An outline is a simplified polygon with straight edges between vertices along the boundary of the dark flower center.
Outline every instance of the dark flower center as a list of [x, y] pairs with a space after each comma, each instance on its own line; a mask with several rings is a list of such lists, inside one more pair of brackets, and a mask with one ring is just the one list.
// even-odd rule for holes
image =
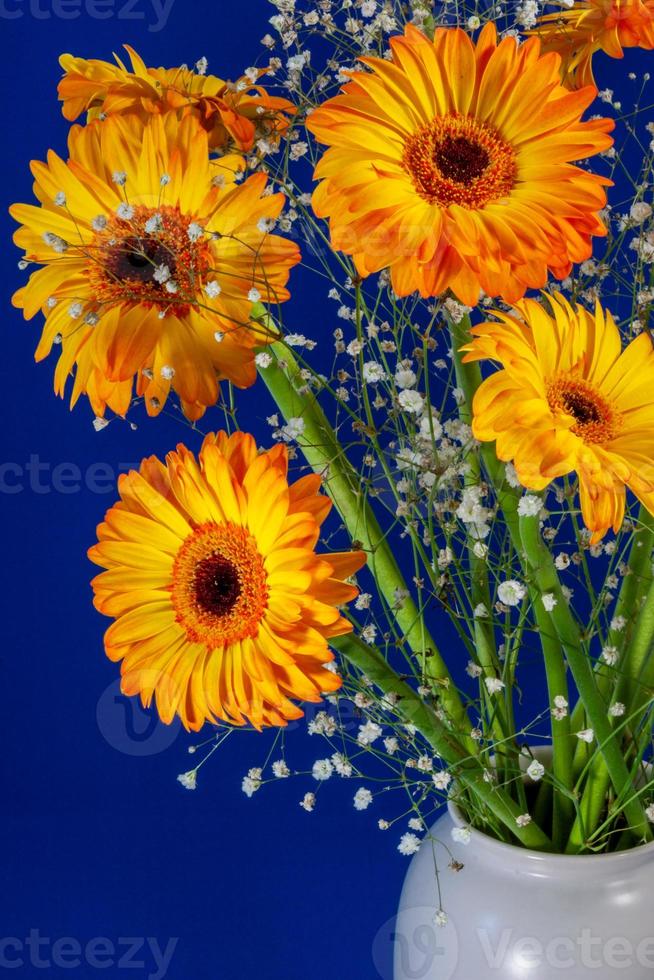
[[562, 394], [562, 402], [567, 412], [572, 415], [581, 424], [588, 424], [605, 421], [604, 416], [596, 401], [581, 391], [567, 391]]
[[458, 136], [446, 135], [434, 151], [434, 161], [444, 177], [461, 184], [468, 184], [482, 176], [490, 164], [490, 156], [484, 147], [464, 136]]
[[154, 280], [154, 274], [158, 267], [167, 266], [171, 277], [175, 276], [175, 258], [170, 249], [162, 242], [152, 238], [132, 237], [122, 240], [112, 253], [108, 272], [116, 279], [122, 281], [130, 281], [149, 282]]
[[237, 570], [233, 563], [219, 554], [213, 554], [199, 561], [195, 569], [194, 589], [196, 601], [203, 610], [217, 616], [225, 616], [232, 610], [241, 593], [241, 585]]

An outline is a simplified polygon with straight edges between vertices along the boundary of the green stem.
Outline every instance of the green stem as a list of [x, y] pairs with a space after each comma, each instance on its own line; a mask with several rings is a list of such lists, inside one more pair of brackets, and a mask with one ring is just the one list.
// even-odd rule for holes
[[326, 490], [333, 501], [353, 542], [358, 542], [369, 555], [368, 564], [377, 586], [410, 649], [425, 662], [428, 680], [437, 692], [443, 708], [456, 732], [469, 736], [471, 726], [460, 697], [434, 639], [426, 629], [423, 616], [411, 596], [398, 603], [397, 596], [408, 594], [407, 584], [393, 553], [391, 545], [384, 535], [370, 505], [362, 494], [358, 474], [345, 457], [333, 429], [312, 392], [306, 390], [306, 382], [291, 351], [277, 341], [266, 349], [274, 358], [273, 364], [261, 371], [261, 376], [286, 420], [301, 417], [305, 426], [297, 441], [311, 468], [324, 477]]
[[[608, 713], [608, 706], [598, 688], [590, 659], [583, 648], [577, 625], [569, 609], [550, 553], [543, 543], [540, 533], [538, 519], [534, 517], [520, 517], [521, 539], [534, 584], [541, 594], [552, 594], [557, 601], [551, 613], [552, 622], [566, 655], [577, 689], [596, 739], [612, 784], [623, 804], [628, 821], [637, 836], [649, 839], [650, 829], [641, 805], [633, 796], [633, 782], [621, 749], [620, 741], [613, 729]], [[586, 827], [586, 834], [592, 831], [593, 827]]]
[[397, 708], [407, 723], [414, 725], [448, 765], [455, 767], [457, 781], [472, 793], [479, 802], [483, 803], [524, 847], [544, 851], [551, 850], [551, 841], [535, 822], [520, 828], [516, 822], [522, 811], [504, 790], [487, 782], [484, 776], [484, 769], [478, 760], [468, 755], [454, 736], [410, 686], [400, 679], [379, 651], [351, 635], [335, 638], [330, 641], [343, 657], [360, 670], [385, 694], [393, 693], [398, 696]]

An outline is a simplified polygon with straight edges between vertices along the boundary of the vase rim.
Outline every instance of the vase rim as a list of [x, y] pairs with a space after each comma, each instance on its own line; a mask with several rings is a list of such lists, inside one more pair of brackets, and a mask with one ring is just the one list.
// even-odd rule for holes
[[[602, 861], [606, 867], [610, 864], [627, 863], [634, 857], [654, 856], [654, 841], [638, 845], [622, 851], [594, 854], [565, 854], [558, 852], [540, 851], [501, 841], [484, 832], [469, 825], [455, 801], [450, 797], [447, 804], [448, 811], [455, 826], [459, 828], [465, 828], [471, 833], [471, 843], [474, 841], [482, 847], [514, 858], [519, 854], [522, 861], [526, 860], [543, 865], [548, 864], [569, 867], [575, 862], [593, 860], [596, 868]], [[534, 758], [542, 762], [551, 761], [552, 753], [552, 745], [526, 746], [520, 761], [526, 764]]]

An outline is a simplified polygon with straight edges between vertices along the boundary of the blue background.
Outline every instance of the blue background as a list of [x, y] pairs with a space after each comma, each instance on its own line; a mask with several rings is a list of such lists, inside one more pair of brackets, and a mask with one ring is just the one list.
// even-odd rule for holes
[[[167, 976], [172, 980], [229, 980], [254, 977], [276, 980], [390, 977], [390, 926], [407, 862], [395, 850], [398, 834], [384, 835], [375, 828], [382, 806], [355, 814], [351, 803], [356, 784], [334, 780], [322, 789], [316, 811], [308, 815], [297, 804], [312, 782], [289, 780], [265, 789], [248, 801], [239, 786], [248, 767], [263, 763], [270, 741], [236, 734], [201, 772], [199, 790], [189, 794], [176, 781], [176, 775], [193, 765], [184, 731], [162, 731], [135, 706], [117, 699], [117, 670], [102, 653], [102, 634], [107, 624], [92, 608], [89, 580], [94, 570], [85, 557], [97, 524], [114, 497], [111, 481], [104, 480], [102, 493], [85, 485], [95, 463], [123, 469], [153, 451], [162, 455], [181, 438], [197, 447], [199, 439], [171, 416], [152, 423], [136, 414], [137, 429], [117, 421], [96, 435], [86, 402], [73, 412], [52, 393], [52, 362], [34, 368], [32, 358], [41, 322], [25, 323], [8, 301], [26, 275], [17, 271], [7, 204], [32, 199], [28, 160], [43, 157], [49, 145], [63, 153], [67, 128], [56, 99], [60, 52], [108, 59], [125, 41], [133, 44], [148, 64], [175, 65], [207, 54], [212, 72], [233, 78], [262, 55], [261, 39], [273, 10], [264, 0], [195, 2], [177, 0], [165, 29], [153, 33], [150, 0], [137, 0], [132, 12], [143, 20], [117, 16], [126, 0], [116, 0], [109, 18], [61, 17], [76, 11], [69, 1], [53, 17], [50, 0], [0, 0], [3, 152], [0, 156], [2, 297], [5, 309], [1, 371], [2, 462], [14, 463], [0, 497], [3, 510], [3, 611], [0, 667], [4, 697], [0, 718], [0, 751], [3, 783], [0, 936], [25, 939], [33, 928], [52, 940], [70, 935], [83, 944], [93, 937], [156, 937], [164, 948], [170, 937], [180, 937]], [[264, 420], [271, 409], [260, 387], [241, 398], [240, 423], [263, 439], [270, 432]], [[311, 286], [298, 277], [286, 316], [288, 330], [305, 331]], [[147, 976], [155, 971], [149, 955], [143, 968], [49, 969], [45, 976]], [[300, 732], [290, 739], [289, 761], [299, 767], [324, 752]], [[600, 80], [617, 88], [627, 69], [613, 62]], [[27, 963], [14, 976], [44, 975]], [[629, 56], [635, 71], [645, 66], [641, 53]], [[27, 468], [33, 456], [44, 466], [38, 473]], [[333, 311], [317, 317], [334, 328]], [[60, 464], [73, 465], [67, 477]], [[112, 10], [111, 0], [96, 9]]]

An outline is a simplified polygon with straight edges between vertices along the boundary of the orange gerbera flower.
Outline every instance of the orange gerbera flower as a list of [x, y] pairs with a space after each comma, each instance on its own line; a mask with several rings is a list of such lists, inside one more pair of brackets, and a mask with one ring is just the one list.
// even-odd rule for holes
[[215, 169], [209, 159], [206, 132], [191, 115], [179, 124], [173, 115], [152, 117], [145, 127], [126, 116], [71, 129], [69, 162], [50, 152], [47, 164], [34, 162], [35, 192], [42, 206], [14, 205], [10, 212], [23, 225], [14, 236], [26, 259], [43, 266], [13, 298], [29, 319], [42, 309], [47, 322], [35, 356], [41, 361], [56, 344], [61, 354], [55, 371], [55, 391], [63, 396], [68, 375], [75, 369], [72, 404], [85, 393], [97, 415], [103, 416], [106, 406], [124, 416], [133, 397], [133, 376], [137, 376], [136, 394], [144, 396], [149, 415], [159, 414], [172, 387], [179, 395], [186, 416], [195, 420], [216, 401], [220, 378], [245, 388], [255, 381], [254, 348], [270, 339], [263, 326], [252, 319], [255, 302], [277, 303], [286, 301], [289, 270], [300, 258], [298, 246], [266, 231], [268, 222], [278, 216], [285, 200], [281, 194], [267, 195], [265, 175], [256, 173], [239, 186], [217, 187]]
[[187, 729], [198, 730], [205, 721], [279, 727], [303, 715], [293, 700], [319, 702], [322, 693], [337, 690], [341, 680], [323, 665], [334, 659], [327, 641], [352, 629], [336, 608], [355, 597], [358, 590], [344, 581], [366, 563], [363, 552], [316, 555], [320, 527], [330, 509], [330, 501], [319, 493], [321, 478], [310, 474], [289, 486], [287, 476], [288, 450], [280, 445], [259, 454], [250, 434], [207, 435], [197, 460], [183, 445], [168, 455], [165, 465], [152, 456], [118, 482], [121, 501], [112, 507], [98, 530], [99, 543], [89, 550], [90, 559], [107, 570], [93, 580], [96, 608], [116, 620], [105, 633], [106, 656], [122, 663], [122, 691], [128, 695], [139, 694], [146, 707], [156, 697], [158, 713], [167, 724], [178, 714]]
[[[88, 60], [65, 54], [59, 60], [65, 73], [58, 88], [65, 118], [73, 122], [83, 112], [88, 112], [89, 120], [117, 114], [135, 114], [145, 122], [150, 115], [173, 111], [179, 120], [190, 113], [198, 118], [209, 134], [209, 149], [224, 152], [230, 148], [245, 152], [251, 150], [257, 137], [270, 138], [285, 132], [295, 108], [288, 100], [272, 96], [261, 86], [244, 77], [232, 84], [214, 76], [196, 73], [185, 67], [170, 69], [148, 67], [131, 47], [124, 45], [131, 59], [131, 72], [116, 55], [116, 64], [99, 60]], [[260, 69], [258, 77], [266, 72]]]
[[532, 32], [540, 37], [544, 50], [557, 52], [562, 58], [561, 72], [565, 83], [577, 87], [593, 84], [592, 57], [600, 49], [612, 58], [623, 58], [623, 48], [638, 47], [648, 50], [654, 49], [654, 0], [583, 0], [558, 12], [539, 17], [538, 28]]
[[361, 58], [370, 72], [356, 72], [340, 94], [311, 113], [307, 126], [329, 148], [317, 165], [315, 176], [323, 180], [312, 197], [315, 212], [330, 219], [332, 245], [352, 256], [362, 276], [389, 267], [395, 292], [404, 296], [417, 289], [425, 298], [450, 289], [466, 304], [476, 305], [480, 291], [515, 301], [529, 288], [543, 286], [549, 270], [560, 279], [568, 274], [573, 264], [591, 256], [591, 236], [607, 234], [598, 214], [606, 201], [604, 187], [611, 182], [570, 164], [611, 147], [611, 120], [579, 121], [597, 92], [591, 88], [571, 94], [561, 86], [556, 55], [541, 56], [537, 38], [520, 45], [511, 37], [498, 44], [494, 24], [487, 24], [475, 45], [461, 29], [436, 29], [433, 42], [412, 26], [391, 41], [393, 59]]
[[643, 332], [621, 352], [621, 336], [611, 314], [598, 304], [594, 315], [582, 307], [571, 306], [561, 295], [548, 297], [551, 313], [535, 300], [524, 300], [516, 306], [517, 316], [496, 312], [500, 322], [487, 322], [473, 328], [473, 340], [465, 348], [467, 361], [490, 359], [503, 366], [480, 385], [473, 402], [473, 434], [481, 441], [495, 441], [498, 459], [513, 462], [521, 484], [539, 492], [554, 479], [570, 473], [578, 474], [582, 515], [595, 543], [612, 527], [617, 533], [625, 513], [625, 486], [629, 487], [649, 511], [654, 514], [654, 349], [649, 335]]

